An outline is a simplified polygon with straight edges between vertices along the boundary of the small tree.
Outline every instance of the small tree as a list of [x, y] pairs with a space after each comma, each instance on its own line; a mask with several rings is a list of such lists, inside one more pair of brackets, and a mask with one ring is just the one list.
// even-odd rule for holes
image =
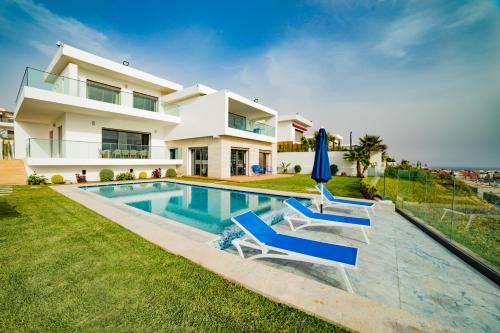
[[370, 164], [369, 158], [369, 154], [362, 147], [358, 146], [359, 147], [356, 147], [344, 154], [344, 159], [347, 161], [352, 163], [356, 163], [356, 169], [357, 177], [362, 178], [364, 177], [364, 173], [363, 170], [366, 170]]

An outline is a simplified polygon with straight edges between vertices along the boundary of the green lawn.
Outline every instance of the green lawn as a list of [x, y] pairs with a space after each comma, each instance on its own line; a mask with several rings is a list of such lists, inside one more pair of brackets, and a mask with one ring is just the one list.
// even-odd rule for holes
[[22, 186], [14, 188], [13, 194], [0, 197], [0, 332], [29, 331], [199, 331], [203, 332], [214, 331], [242, 332], [255, 331], [339, 331], [343, 330], [302, 312], [273, 302], [226, 280], [181, 257], [170, 254], [101, 216], [43, 186], [38, 189]]
[[[301, 174], [288, 177], [272, 179], [268, 179], [256, 181], [241, 183], [226, 181], [221, 181], [199, 178], [181, 177], [182, 180], [196, 181], [221, 184], [264, 189], [268, 189], [285, 191], [320, 194], [315, 189], [316, 184], [314, 180], [311, 179], [310, 175], [304, 175]], [[356, 177], [334, 176], [327, 184], [327, 186], [334, 195], [357, 198], [362, 198], [359, 188], [361, 179]]]

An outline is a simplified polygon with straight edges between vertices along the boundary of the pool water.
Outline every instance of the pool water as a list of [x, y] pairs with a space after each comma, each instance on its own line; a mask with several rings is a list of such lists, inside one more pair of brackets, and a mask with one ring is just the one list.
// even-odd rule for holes
[[283, 213], [284, 206], [283, 202], [287, 197], [278, 196], [239, 191], [214, 188], [206, 186], [190, 185], [171, 182], [160, 181], [156, 182], [132, 183], [114, 185], [86, 186], [81, 188], [113, 200], [142, 210], [163, 217], [215, 234], [220, 235], [232, 225], [231, 218], [246, 211], [251, 210], [264, 219], [270, 220]]

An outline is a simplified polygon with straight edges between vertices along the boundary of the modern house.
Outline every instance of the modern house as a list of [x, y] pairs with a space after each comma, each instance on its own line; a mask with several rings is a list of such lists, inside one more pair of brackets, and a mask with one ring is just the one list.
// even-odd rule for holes
[[302, 116], [298, 114], [289, 115], [279, 116], [278, 121], [278, 142], [290, 142], [294, 144], [300, 144], [302, 138], [309, 129], [313, 126], [313, 122]]
[[44, 70], [29, 68], [25, 71], [17, 98], [14, 118], [16, 159], [24, 159], [27, 175], [36, 172], [49, 177], [54, 174], [61, 174], [67, 180], [74, 181], [76, 173], [85, 174], [88, 180], [99, 180], [98, 172], [107, 167], [117, 172], [134, 171], [151, 171], [156, 168], [175, 168], [180, 173], [186, 175], [226, 178], [251, 174], [251, 165], [262, 165], [275, 171], [277, 160], [277, 111], [227, 90], [216, 90], [200, 84], [185, 88], [181, 85], [127, 66], [128, 62], [118, 63], [58, 42], [57, 52], [48, 67]]

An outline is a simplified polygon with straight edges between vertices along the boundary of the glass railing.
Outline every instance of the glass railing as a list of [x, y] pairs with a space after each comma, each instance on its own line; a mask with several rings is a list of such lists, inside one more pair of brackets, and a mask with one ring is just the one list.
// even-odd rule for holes
[[14, 121], [14, 119], [12, 118], [0, 117], [0, 122], [9, 123], [13, 123]]
[[431, 172], [419, 169], [407, 170], [389, 167], [376, 182], [378, 193], [382, 196], [392, 200], [399, 209], [418, 218], [425, 223], [436, 229], [449, 239], [462, 245], [491, 263], [498, 269], [500, 265], [500, 227], [500, 207], [486, 195], [477, 189], [489, 186], [493, 189], [500, 184], [483, 184], [476, 181], [470, 181], [452, 174], [441, 172]]
[[178, 108], [172, 107], [163, 107], [164, 103], [158, 103], [159, 107], [152, 110], [150, 106], [142, 104], [145, 107], [137, 107], [140, 106], [137, 102], [134, 105], [134, 94], [130, 92], [126, 92], [121, 90], [108, 88], [104, 85], [100, 86], [94, 82], [89, 82], [73, 79], [63, 76], [57, 75], [28, 67], [25, 71], [16, 100], [18, 99], [24, 86], [36, 88], [82, 98], [96, 100], [106, 103], [122, 105], [128, 107], [153, 112], [157, 112], [165, 114], [179, 116]]
[[261, 122], [251, 120], [247, 120], [242, 117], [228, 113], [228, 126], [231, 128], [242, 130], [253, 133], [260, 134], [273, 137], [275, 136], [275, 127], [266, 124]]
[[113, 159], [182, 159], [182, 150], [175, 147], [123, 144], [76, 141], [62, 140], [40, 139], [30, 138], [27, 142], [27, 157], [34, 158], [61, 158], [84, 159], [96, 159], [100, 158]]

